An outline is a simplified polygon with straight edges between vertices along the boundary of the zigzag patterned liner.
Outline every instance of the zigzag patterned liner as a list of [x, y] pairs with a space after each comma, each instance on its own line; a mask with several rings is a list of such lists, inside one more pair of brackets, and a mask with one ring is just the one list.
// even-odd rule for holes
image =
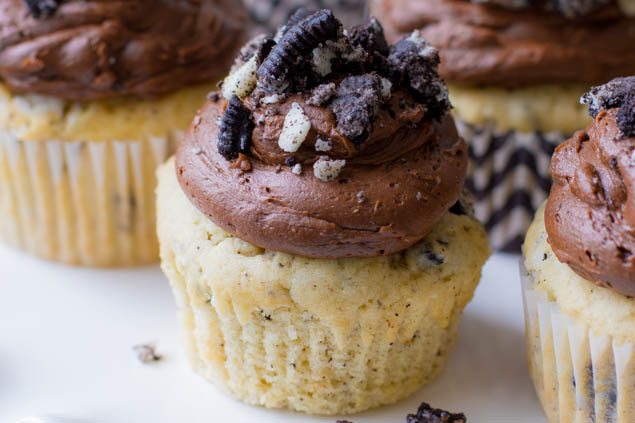
[[158, 247], [155, 231], [155, 210], [154, 189], [156, 184], [155, 169], [173, 153], [176, 136], [155, 137], [147, 141], [77, 142], [54, 141], [40, 142], [25, 142], [16, 138], [13, 134], [0, 130], [0, 239], [42, 258], [78, 265], [97, 266], [119, 266], [149, 263], [158, 260]]
[[560, 133], [551, 133], [510, 131], [502, 133], [496, 131], [493, 125], [483, 126], [472, 125], [457, 119], [457, 126], [461, 135], [469, 143], [470, 168], [466, 185], [473, 195], [475, 200], [474, 208], [476, 217], [485, 225], [492, 247], [497, 250], [518, 253], [536, 211], [547, 197], [551, 186], [550, 167], [550, 160], [556, 146], [569, 137]]
[[546, 294], [533, 289], [533, 282], [521, 263], [521, 275], [525, 310], [526, 336], [530, 373], [537, 392], [550, 423], [581, 423], [585, 422], [612, 423], [629, 423], [635, 421], [635, 405], [633, 401], [635, 385], [635, 346], [631, 343], [619, 344], [609, 336], [595, 336], [589, 329], [562, 312], [554, 302], [549, 301]]

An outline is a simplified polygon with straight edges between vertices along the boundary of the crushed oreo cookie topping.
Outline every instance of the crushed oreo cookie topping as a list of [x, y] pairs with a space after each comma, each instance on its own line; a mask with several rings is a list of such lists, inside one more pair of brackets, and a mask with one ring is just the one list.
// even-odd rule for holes
[[[423, 118], [440, 121], [451, 107], [446, 88], [437, 71], [440, 61], [438, 53], [417, 31], [393, 46], [388, 45], [381, 25], [374, 17], [346, 32], [331, 10], [310, 11], [302, 7], [293, 14], [286, 25], [279, 30], [275, 37], [264, 35], [256, 37], [243, 48], [222, 88], [223, 94], [229, 103], [222, 119], [218, 141], [219, 152], [228, 160], [234, 160], [239, 153], [250, 154], [250, 131], [257, 127], [252, 123], [252, 113], [260, 131], [279, 131], [276, 141], [281, 152], [287, 154], [283, 160], [293, 160], [296, 154], [305, 154], [301, 161], [313, 166], [315, 176], [324, 182], [336, 179], [346, 161], [341, 157], [342, 147], [334, 150], [330, 135], [316, 137], [312, 127], [312, 117], [319, 113], [331, 113], [335, 121], [334, 137], [344, 137], [352, 145], [346, 148], [349, 159], [356, 149], [361, 151], [375, 129], [375, 124], [381, 113], [396, 116], [395, 105], [391, 103], [393, 92], [399, 93], [401, 112], [413, 108], [413, 125]], [[310, 138], [313, 152], [327, 152], [337, 157], [320, 158], [319, 154], [308, 160], [302, 144]], [[269, 127], [267, 117], [272, 119], [276, 116], [285, 116], [279, 126]], [[256, 150], [262, 140], [253, 145]]]
[[462, 413], [454, 414], [444, 410], [432, 408], [428, 403], [422, 403], [419, 408], [416, 414], [407, 416], [406, 423], [466, 423], [468, 418]]
[[388, 58], [388, 63], [392, 78], [400, 85], [409, 86], [419, 98], [428, 105], [428, 115], [437, 119], [444, 115], [451, 107], [446, 86], [438, 76], [437, 69], [440, 62], [438, 51], [433, 47], [421, 36], [419, 32], [415, 32], [409, 37], [399, 42], [392, 48]]
[[364, 75], [347, 77], [341, 82], [336, 91], [335, 98], [332, 103], [332, 109], [337, 119], [337, 129], [354, 143], [359, 144], [363, 143], [371, 131], [373, 122], [379, 110], [380, 105], [384, 103], [385, 97], [385, 93], [383, 89], [382, 79], [376, 74], [366, 74]]
[[254, 126], [251, 117], [251, 112], [242, 103], [238, 97], [234, 96], [229, 100], [224, 114], [220, 121], [218, 141], [217, 145], [219, 153], [228, 160], [236, 159], [239, 153], [248, 153], [253, 129]]
[[34, 18], [39, 19], [46, 18], [54, 14], [58, 8], [62, 0], [24, 0], [31, 14]]
[[617, 123], [620, 130], [627, 136], [635, 136], [635, 76], [630, 77], [616, 78], [603, 85], [592, 88], [589, 92], [582, 96], [581, 103], [588, 106], [590, 116], [594, 118], [599, 114], [601, 110], [607, 110], [616, 108], [620, 108], [617, 118]]

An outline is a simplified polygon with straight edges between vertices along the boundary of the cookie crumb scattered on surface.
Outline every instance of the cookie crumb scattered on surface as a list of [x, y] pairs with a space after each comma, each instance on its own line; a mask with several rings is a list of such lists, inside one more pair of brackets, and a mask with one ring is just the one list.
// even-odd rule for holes
[[141, 363], [146, 364], [158, 361], [162, 359], [161, 355], [157, 354], [154, 346], [150, 344], [139, 344], [134, 346], [133, 345], [133, 350], [137, 355], [137, 357]]

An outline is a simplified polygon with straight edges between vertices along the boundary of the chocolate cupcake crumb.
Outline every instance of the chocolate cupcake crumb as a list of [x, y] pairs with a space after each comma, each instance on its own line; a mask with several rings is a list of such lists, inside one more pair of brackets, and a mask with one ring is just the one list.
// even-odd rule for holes
[[49, 17], [53, 15], [59, 7], [61, 0], [24, 0], [32, 16], [37, 19], [41, 19]]
[[219, 133], [217, 145], [219, 153], [229, 161], [237, 157], [239, 153], [248, 153], [251, 141], [251, 137], [254, 126], [251, 117], [251, 113], [242, 103], [238, 97], [233, 96], [229, 101], [226, 109], [219, 126]]

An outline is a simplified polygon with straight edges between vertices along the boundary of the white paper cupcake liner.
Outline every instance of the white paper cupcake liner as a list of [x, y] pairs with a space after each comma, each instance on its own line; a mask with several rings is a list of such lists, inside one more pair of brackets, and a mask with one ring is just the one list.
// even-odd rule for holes
[[547, 197], [551, 186], [550, 167], [550, 160], [556, 146], [568, 138], [567, 135], [555, 132], [550, 133], [513, 131], [501, 132], [496, 131], [493, 125], [476, 126], [457, 119], [457, 126], [461, 135], [469, 143], [470, 165], [466, 187], [474, 194], [476, 217], [485, 225], [493, 249], [518, 253], [523, 242], [524, 236], [533, 219], [534, 214]]
[[546, 293], [534, 289], [534, 283], [521, 264], [521, 277], [525, 311], [526, 333], [530, 373], [537, 392], [550, 423], [635, 423], [635, 346], [631, 343], [618, 344], [611, 336], [602, 336], [591, 333], [589, 328], [562, 312], [556, 303], [549, 300]]
[[0, 237], [6, 242], [40, 257], [70, 264], [93, 266], [121, 266], [155, 262], [158, 258], [158, 245], [155, 232], [155, 210], [154, 191], [156, 183], [155, 170], [173, 151], [177, 134], [151, 138], [146, 141], [70, 142], [55, 140], [40, 142], [22, 141], [11, 133], [0, 130]]

